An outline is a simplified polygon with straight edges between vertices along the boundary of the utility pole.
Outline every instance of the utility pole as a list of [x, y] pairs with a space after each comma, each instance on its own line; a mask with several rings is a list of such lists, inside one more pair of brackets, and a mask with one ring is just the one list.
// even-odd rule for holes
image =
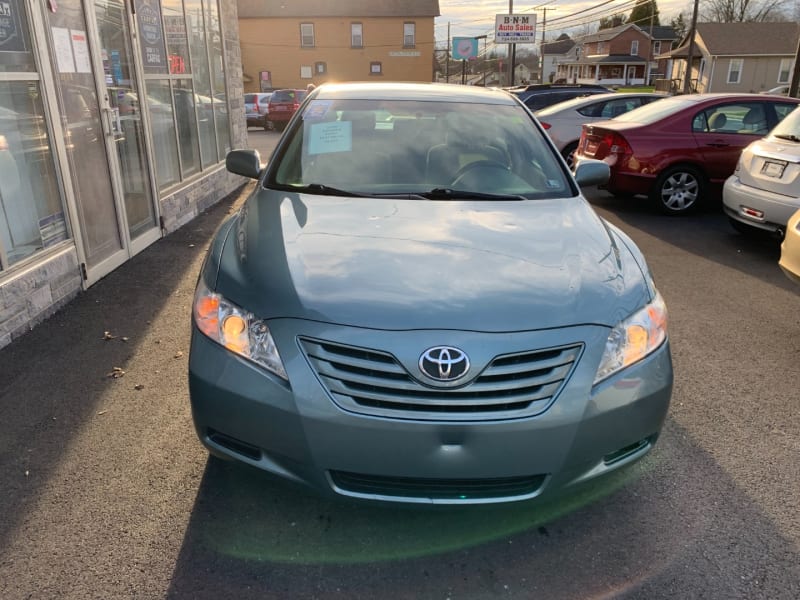
[[540, 75], [539, 79], [540, 83], [545, 83], [544, 78], [544, 61], [545, 51], [544, 53], [545, 45], [546, 19], [547, 7], [543, 7], [542, 34], [540, 49]]
[[449, 83], [449, 67], [451, 50], [452, 46], [452, 42], [450, 36], [450, 22], [448, 22], [447, 27], [447, 49], [446, 56], [445, 73], [446, 83]]
[[691, 28], [690, 33], [690, 37], [687, 55], [687, 64], [684, 81], [683, 89], [683, 93], [687, 94], [691, 92], [691, 79], [693, 56], [695, 45], [696, 26], [698, 13], [698, 6], [699, 0], [694, 0], [694, 4]]
[[[510, 86], [514, 86], [515, 63], [516, 44], [512, 43], [509, 48], [510, 52], [510, 56], [509, 65], [510, 69], [509, 84]], [[509, 15], [513, 14], [513, 0], [509, 0]]]
[[798, 94], [798, 88], [800, 85], [800, 39], [799, 39], [795, 57], [793, 73], [790, 85], [788, 96], [796, 98], [800, 97]]

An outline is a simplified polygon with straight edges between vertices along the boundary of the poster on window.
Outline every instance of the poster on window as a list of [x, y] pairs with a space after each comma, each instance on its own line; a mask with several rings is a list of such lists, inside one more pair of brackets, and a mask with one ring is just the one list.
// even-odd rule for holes
[[26, 52], [27, 50], [23, 36], [21, 18], [21, 12], [24, 8], [20, 0], [0, 0], [0, 52]]
[[138, 25], [142, 58], [144, 69], [149, 72], [164, 73], [167, 69], [167, 58], [161, 14], [160, 0], [135, 0], [135, 7]]

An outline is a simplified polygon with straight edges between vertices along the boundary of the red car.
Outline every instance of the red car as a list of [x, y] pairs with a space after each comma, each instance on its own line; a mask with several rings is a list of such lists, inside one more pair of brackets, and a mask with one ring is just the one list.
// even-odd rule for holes
[[696, 94], [669, 97], [633, 110], [614, 119], [583, 125], [575, 160], [584, 158], [601, 159], [610, 165], [611, 176], [604, 189], [617, 196], [646, 195], [667, 214], [680, 214], [692, 210], [712, 193], [719, 195], [723, 183], [733, 172], [742, 149], [753, 141], [761, 138], [800, 103], [799, 99], [755, 94]]
[[288, 122], [297, 110], [307, 94], [307, 90], [285, 89], [273, 91], [268, 107], [268, 118], [276, 130], [282, 131]]

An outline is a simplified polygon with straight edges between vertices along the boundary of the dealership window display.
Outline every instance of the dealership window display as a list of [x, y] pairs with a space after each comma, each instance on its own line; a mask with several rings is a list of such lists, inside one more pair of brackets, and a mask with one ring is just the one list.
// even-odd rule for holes
[[31, 41], [28, 31], [28, 20], [22, 0], [2, 1], [2, 17], [0, 24], [0, 270], [5, 270], [42, 250], [67, 239], [68, 232], [44, 108], [42, 88]]
[[230, 135], [218, 5], [210, 0], [163, 0], [160, 5], [156, 0], [138, 0], [137, 14], [143, 34], [140, 41], [150, 114], [158, 184], [160, 189], [165, 189], [222, 161], [230, 147]]

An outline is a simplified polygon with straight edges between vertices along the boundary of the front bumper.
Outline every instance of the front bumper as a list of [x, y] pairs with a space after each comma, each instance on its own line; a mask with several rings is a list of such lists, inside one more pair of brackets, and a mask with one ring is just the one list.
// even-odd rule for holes
[[[745, 185], [735, 174], [727, 179], [723, 188], [723, 204], [726, 214], [730, 217], [755, 228], [771, 232], [784, 231], [787, 223], [791, 217], [800, 207], [800, 198], [791, 197]], [[760, 211], [764, 216], [755, 216], [751, 211]]]
[[[642, 457], [652, 448], [666, 416], [672, 389], [672, 368], [668, 342], [644, 360], [593, 387], [592, 382], [608, 332], [607, 328], [586, 326], [557, 331], [490, 334], [455, 332], [379, 332], [286, 321], [270, 323], [291, 383], [287, 384], [246, 360], [233, 355], [194, 329], [188, 370], [193, 418], [200, 441], [214, 454], [235, 459], [330, 494], [397, 502], [454, 503], [480, 503], [522, 500], [550, 493], [609, 472]], [[365, 347], [377, 345], [398, 356], [418, 356], [418, 352], [444, 341], [467, 351], [478, 365], [486, 356], [573, 343], [584, 343], [583, 353], [560, 392], [546, 409], [530, 417], [477, 420], [391, 418], [353, 413], [337, 404], [323, 386], [299, 344], [297, 334]]]

